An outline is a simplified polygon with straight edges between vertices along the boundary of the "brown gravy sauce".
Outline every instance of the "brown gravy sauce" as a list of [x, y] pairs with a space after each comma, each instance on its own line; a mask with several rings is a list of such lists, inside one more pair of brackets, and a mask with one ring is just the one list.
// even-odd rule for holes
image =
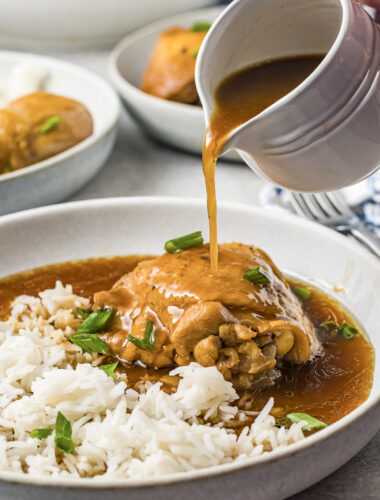
[[215, 170], [216, 162], [231, 131], [260, 113], [295, 88], [312, 73], [322, 60], [324, 56], [303, 56], [270, 61], [244, 69], [227, 77], [217, 88], [214, 97], [215, 107], [204, 140], [202, 158], [204, 175], [206, 184], [210, 239], [210, 250], [211, 270], [214, 275], [217, 271], [218, 256], [217, 235], [217, 211], [215, 185]]
[[[275, 397], [276, 419], [290, 412], [302, 411], [331, 424], [356, 408], [368, 398], [372, 382], [374, 359], [373, 350], [363, 334], [359, 333], [351, 341], [339, 336], [323, 344], [324, 354], [312, 362], [301, 365], [288, 365], [282, 368], [283, 376], [273, 387], [261, 390], [242, 392], [239, 404], [246, 409], [261, 411], [270, 396]], [[0, 280], [0, 320], [6, 319], [10, 312], [10, 303], [17, 296], [23, 294], [37, 295], [41, 290], [54, 287], [56, 280], [60, 280], [65, 284], [71, 284], [76, 294], [91, 298], [95, 292], [109, 289], [121, 276], [130, 271], [141, 261], [150, 257], [144, 256], [126, 256], [75, 261], [39, 268], [12, 276]], [[339, 305], [320, 292], [313, 291], [310, 299], [303, 302], [303, 307], [315, 326], [325, 321], [333, 320], [340, 324], [345, 321], [353, 325], [354, 321]], [[129, 383], [132, 387], [144, 377], [152, 381], [162, 380], [165, 391], [172, 391], [176, 388], [170, 382], [171, 377], [166, 377], [171, 368], [154, 370], [132, 365], [124, 365]]]

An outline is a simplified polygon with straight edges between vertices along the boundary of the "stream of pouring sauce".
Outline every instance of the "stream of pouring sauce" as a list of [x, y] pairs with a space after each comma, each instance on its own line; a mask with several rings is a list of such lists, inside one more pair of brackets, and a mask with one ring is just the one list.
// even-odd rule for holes
[[227, 77], [216, 89], [214, 97], [214, 110], [205, 136], [202, 155], [203, 169], [206, 185], [210, 240], [210, 257], [212, 274], [216, 274], [218, 267], [217, 222], [217, 210], [215, 180], [215, 168], [217, 160], [228, 138], [231, 131], [260, 113], [296, 87], [312, 73], [325, 56], [319, 55], [313, 56], [301, 56], [270, 61], [244, 69]]

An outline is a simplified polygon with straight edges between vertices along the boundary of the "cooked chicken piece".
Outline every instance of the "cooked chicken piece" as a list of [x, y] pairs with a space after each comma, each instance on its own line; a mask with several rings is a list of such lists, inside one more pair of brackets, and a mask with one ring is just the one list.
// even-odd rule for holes
[[230, 346], [235, 346], [239, 342], [249, 340], [257, 336], [257, 332], [246, 326], [241, 324], [225, 324], [220, 326], [219, 331], [219, 336], [223, 341], [225, 345]]
[[27, 124], [14, 113], [7, 109], [2, 109], [0, 112], [0, 174], [10, 172], [24, 166], [25, 160], [31, 157], [29, 142], [29, 128]]
[[[111, 290], [95, 294], [94, 307], [114, 306], [117, 312], [113, 327], [103, 337], [116, 355], [129, 362], [140, 361], [149, 366], [160, 367], [172, 364], [184, 365], [194, 360], [205, 366], [216, 365], [227, 379], [231, 379], [237, 385], [247, 387], [261, 380], [260, 385], [264, 383], [263, 374], [278, 375], [273, 369], [278, 358], [297, 363], [307, 362], [320, 349], [311, 324], [303, 312], [299, 301], [295, 296], [277, 268], [264, 252], [254, 247], [234, 243], [219, 246], [219, 273], [213, 276], [210, 271], [208, 244], [196, 247], [173, 254], [165, 254], [155, 259], [141, 262], [133, 271], [120, 279]], [[141, 349], [128, 339], [128, 333], [139, 340], [143, 338], [148, 318], [155, 326], [155, 342], [153, 350]], [[271, 279], [268, 285], [256, 285], [243, 278], [246, 269], [259, 266]]]
[[255, 342], [251, 341], [247, 341], [239, 346], [238, 351], [241, 354], [240, 359], [240, 371], [244, 373], [255, 374], [268, 370], [274, 367], [276, 363], [275, 359], [273, 357], [267, 356], [262, 352]]
[[215, 365], [218, 359], [221, 348], [221, 342], [218, 336], [214, 335], [210, 335], [197, 343], [194, 348], [194, 355], [195, 361], [203, 366], [207, 367]]
[[294, 346], [295, 340], [294, 336], [291, 331], [286, 330], [274, 337], [274, 342], [276, 346], [276, 351], [277, 357], [281, 357], [290, 352], [293, 346]]
[[198, 100], [198, 96], [195, 84], [195, 66], [197, 53], [206, 34], [206, 31], [193, 31], [178, 27], [173, 27], [160, 35], [157, 41], [148, 67], [142, 80], [141, 87], [143, 91], [155, 96], [165, 99], [190, 104], [195, 104]]
[[232, 314], [219, 302], [201, 302], [190, 306], [182, 316], [178, 323], [175, 327], [171, 335], [171, 341], [175, 348], [178, 355], [183, 358], [189, 360], [194, 348], [202, 338], [208, 337], [211, 334], [218, 335], [219, 326], [227, 321], [232, 322], [236, 321]]
[[[0, 173], [16, 170], [38, 162], [55, 155], [72, 147], [86, 138], [93, 133], [93, 123], [92, 118], [86, 107], [77, 101], [64, 97], [38, 91], [15, 100], [0, 112]], [[57, 121], [45, 130], [43, 128], [53, 118]]]

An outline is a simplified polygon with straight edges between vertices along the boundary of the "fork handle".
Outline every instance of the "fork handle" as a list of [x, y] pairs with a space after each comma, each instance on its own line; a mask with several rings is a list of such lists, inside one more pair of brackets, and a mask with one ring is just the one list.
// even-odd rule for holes
[[356, 225], [352, 227], [346, 226], [337, 227], [337, 230], [345, 234], [352, 235], [357, 241], [365, 246], [376, 256], [380, 259], [380, 240], [375, 236], [360, 222]]

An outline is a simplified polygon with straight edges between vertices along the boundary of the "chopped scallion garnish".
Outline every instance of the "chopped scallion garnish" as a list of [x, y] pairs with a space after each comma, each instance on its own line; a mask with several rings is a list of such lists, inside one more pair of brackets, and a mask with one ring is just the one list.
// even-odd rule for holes
[[318, 328], [323, 328], [329, 332], [330, 336], [335, 336], [339, 334], [343, 335], [347, 339], [352, 339], [358, 331], [355, 327], [352, 326], [345, 322], [340, 327], [336, 322], [332, 320], [328, 320], [320, 324]]
[[310, 298], [311, 294], [312, 293], [308, 290], [302, 287], [298, 286], [294, 286], [293, 289], [294, 294], [298, 297], [303, 300], [307, 300]]
[[102, 365], [98, 368], [105, 372], [108, 376], [112, 376], [114, 372], [118, 365], [118, 362], [116, 362], [112, 364]]
[[335, 337], [339, 332], [340, 328], [338, 324], [334, 321], [332, 320], [327, 320], [329, 321], [325, 321], [319, 325], [319, 332], [324, 336], [322, 337], [330, 338]]
[[192, 55], [193, 55], [193, 58], [197, 58], [197, 57], [199, 53], [199, 49], [195, 51], [194, 51]]
[[62, 116], [58, 115], [54, 115], [56, 116], [51, 116], [40, 128], [39, 130], [40, 134], [44, 134], [48, 132], [57, 126], [62, 120]]
[[201, 231], [196, 232], [192, 233], [170, 240], [165, 243], [164, 247], [167, 252], [172, 254], [175, 253], [179, 250], [181, 250], [196, 246], [202, 245], [204, 240], [203, 239]]
[[49, 428], [39, 428], [31, 431], [30, 436], [32, 438], [40, 439], [44, 439], [51, 435], [53, 433], [53, 429]]
[[75, 310], [78, 315], [79, 316], [83, 319], [89, 318], [88, 317], [93, 311], [90, 309], [88, 310], [77, 307]]
[[58, 449], [65, 453], [71, 454], [74, 450], [74, 444], [72, 438], [72, 428], [70, 423], [64, 416], [61, 412], [58, 412], [56, 420], [55, 433], [55, 444]]
[[[77, 330], [76, 334], [89, 333], [93, 334], [102, 332], [106, 327], [114, 311], [113, 306], [108, 308], [99, 309], [90, 312], [90, 313], [83, 322]], [[77, 312], [79, 314], [78, 309]]]
[[77, 333], [69, 337], [69, 339], [72, 343], [81, 347], [84, 352], [90, 353], [104, 353], [109, 350], [109, 346], [103, 341], [95, 334], [87, 333]]
[[306, 424], [302, 428], [302, 430], [305, 430], [310, 431], [327, 427], [329, 426], [325, 423], [307, 414], [299, 412], [295, 412], [297, 413], [291, 413], [285, 416], [293, 423], [298, 423], [305, 420]]
[[265, 285], [269, 283], [271, 281], [268, 275], [258, 266], [249, 269], [244, 273], [243, 278], [248, 280], [254, 284], [261, 285]]
[[114, 312], [114, 307], [109, 307], [111, 308], [98, 309], [94, 311], [88, 311], [78, 308], [76, 310], [77, 314], [86, 318], [80, 326], [74, 335], [70, 336], [69, 340], [73, 343], [81, 347], [84, 352], [91, 353], [104, 353], [109, 350], [109, 346], [95, 334], [103, 332], [106, 328]]
[[351, 339], [354, 337], [358, 330], [352, 326], [345, 322], [344, 322], [342, 326], [339, 331], [339, 333], [343, 335], [346, 339]]
[[335, 328], [339, 329], [339, 325], [334, 321], [332, 320], [329, 320], [325, 321], [318, 326], [322, 327], [326, 327]]
[[155, 329], [153, 323], [147, 318], [146, 327], [144, 333], [144, 339], [138, 339], [129, 334], [127, 339], [139, 348], [145, 350], [153, 350], [155, 342]]
[[12, 165], [10, 160], [8, 159], [6, 166], [7, 171], [10, 172], [14, 171], [14, 169]]
[[211, 27], [211, 23], [209, 22], [196, 22], [191, 26], [190, 30], [196, 32], [207, 32]]

